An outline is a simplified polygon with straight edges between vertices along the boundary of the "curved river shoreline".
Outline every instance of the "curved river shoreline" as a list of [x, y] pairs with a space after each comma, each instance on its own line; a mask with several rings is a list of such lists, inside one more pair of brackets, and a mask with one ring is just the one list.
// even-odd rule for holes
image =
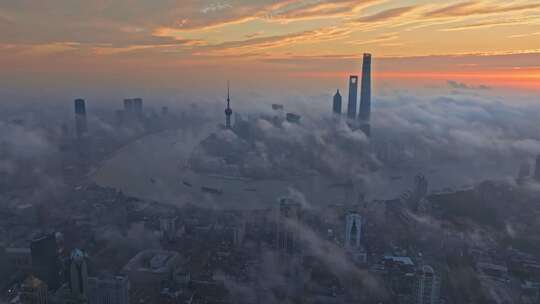
[[[254, 209], [267, 208], [275, 205], [279, 197], [290, 194], [299, 195], [302, 202], [319, 206], [340, 203], [355, 203], [358, 199], [358, 193], [346, 187], [335, 187], [341, 182], [319, 175], [293, 178], [285, 180], [254, 180], [215, 175], [207, 175], [199, 174], [187, 168], [186, 163], [196, 146], [215, 129], [214, 125], [208, 124], [196, 129], [172, 130], [152, 134], [137, 140], [119, 150], [90, 175], [90, 179], [100, 185], [118, 189], [131, 196], [180, 206], [187, 203], [209, 208], [232, 209]], [[504, 170], [500, 168], [464, 173], [459, 166], [451, 165], [441, 165], [436, 168], [383, 171], [373, 175], [373, 185], [369, 190], [368, 199], [393, 199], [412, 186], [415, 175], [421, 172], [426, 175], [431, 189], [457, 189], [465, 185], [472, 185], [493, 176], [503, 178], [511, 173], [511, 167]]]

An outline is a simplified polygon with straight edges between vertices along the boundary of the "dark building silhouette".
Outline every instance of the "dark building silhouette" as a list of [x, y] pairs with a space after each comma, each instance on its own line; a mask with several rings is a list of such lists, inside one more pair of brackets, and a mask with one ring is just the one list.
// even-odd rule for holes
[[371, 107], [371, 54], [364, 54], [363, 58], [362, 73], [361, 95], [360, 104], [359, 119], [360, 119], [366, 122], [370, 121]]
[[76, 130], [76, 134], [78, 138], [82, 137], [87, 131], [86, 109], [85, 99], [77, 99], [74, 101], [75, 111], [75, 118]]
[[349, 90], [348, 105], [347, 114], [348, 118], [354, 119], [356, 116], [357, 106], [357, 102], [358, 80], [358, 76], [350, 76], [349, 83]]
[[133, 101], [133, 111], [136, 116], [140, 118], [143, 114], [143, 102], [142, 98], [134, 98]]
[[136, 117], [141, 117], [143, 113], [143, 99], [141, 98], [127, 98], [129, 99], [124, 99], [124, 111], [129, 115], [138, 116]]
[[284, 105], [280, 104], [272, 104], [272, 109], [277, 111], [278, 110], [284, 110]]
[[536, 159], [535, 170], [535, 180], [540, 182], [540, 155], [538, 155]]
[[232, 110], [230, 107], [230, 91], [229, 84], [227, 84], [227, 106], [225, 110], [226, 120], [226, 128], [229, 129], [231, 128], [231, 120]]
[[300, 124], [301, 116], [297, 114], [293, 113], [286, 113], [286, 121], [290, 123]]
[[51, 290], [55, 290], [60, 287], [60, 270], [61, 270], [57, 244], [54, 234], [47, 234], [33, 239], [30, 246], [32, 262], [32, 268], [35, 276], [46, 283]]
[[124, 111], [127, 113], [133, 113], [134, 111], [134, 103], [133, 99], [124, 99]]
[[333, 98], [333, 113], [340, 115], [342, 111], [342, 97], [338, 89], [337, 91]]
[[79, 115], [86, 115], [85, 99], [77, 99], [74, 101], [75, 109], [75, 113]]
[[411, 191], [407, 191], [406, 197], [404, 197], [404, 202], [412, 211], [417, 212], [419, 211], [421, 202], [426, 196], [428, 192], [429, 186], [428, 181], [424, 175], [420, 174], [415, 176], [414, 181], [414, 185]]

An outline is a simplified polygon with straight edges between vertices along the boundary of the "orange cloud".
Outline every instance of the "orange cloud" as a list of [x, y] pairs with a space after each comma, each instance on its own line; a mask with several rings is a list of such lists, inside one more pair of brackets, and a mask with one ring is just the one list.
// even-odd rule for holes
[[185, 32], [203, 31], [217, 29], [232, 25], [241, 24], [256, 20], [265, 20], [269, 22], [288, 23], [297, 21], [327, 18], [350, 18], [354, 16], [354, 13], [362, 8], [381, 2], [381, 0], [367, 0], [363, 1], [351, 0], [317, 1], [293, 0], [278, 0], [266, 5], [248, 5], [244, 7], [231, 7], [232, 14], [221, 16], [214, 20], [210, 19], [198, 20], [195, 18], [184, 18], [174, 24], [162, 25], [155, 30], [156, 33], [167, 31], [180, 33]]
[[516, 25], [525, 24], [529, 24], [531, 21], [524, 18], [522, 19], [499, 20], [487, 21], [472, 23], [461, 25], [459, 25], [443, 29], [440, 31], [464, 31], [473, 29], [488, 28], [499, 26]]
[[321, 29], [275, 36], [254, 38], [240, 41], [232, 41], [214, 45], [210, 45], [197, 52], [196, 55], [223, 56], [251, 56], [258, 55], [262, 57], [275, 56], [279, 54], [272, 54], [269, 49], [301, 43], [317, 43], [325, 41], [330, 41], [340, 39], [350, 34], [350, 30], [333, 27]]
[[468, 1], [455, 4], [431, 11], [424, 14], [425, 17], [454, 17], [475, 15], [482, 14], [502, 13], [515, 11], [519, 11], [538, 8], [540, 7], [540, 3], [527, 4], [513, 5], [509, 5], [499, 6], [494, 4], [486, 5], [481, 3], [477, 1]]
[[290, 1], [285, 5], [281, 5], [275, 6], [264, 13], [264, 16], [271, 20], [278, 20], [287, 22], [311, 19], [337, 17], [345, 18], [353, 16], [353, 13], [361, 8], [378, 2], [380, 0], [368, 0], [361, 3], [353, 0], [340, 0], [342, 1], [326, 2]]
[[357, 19], [357, 21], [362, 23], [367, 22], [377, 22], [384, 21], [402, 16], [407, 13], [411, 11], [416, 8], [413, 6], [408, 6], [404, 7], [401, 7], [385, 10], [375, 14], [367, 16]]

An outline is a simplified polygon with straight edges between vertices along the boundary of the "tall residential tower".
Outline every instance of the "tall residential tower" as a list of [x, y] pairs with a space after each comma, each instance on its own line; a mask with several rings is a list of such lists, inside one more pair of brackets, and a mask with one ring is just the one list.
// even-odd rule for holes
[[417, 275], [416, 281], [415, 292], [415, 304], [439, 304], [440, 300], [440, 279], [431, 266], [423, 265], [421, 269]]
[[79, 249], [74, 249], [71, 254], [70, 258], [68, 262], [68, 277], [67, 275], [68, 284], [72, 298], [78, 302], [84, 303], [88, 296], [88, 272], [86, 260], [86, 255]]
[[287, 255], [291, 255], [296, 253], [300, 250], [299, 245], [299, 233], [297, 225], [300, 221], [301, 215], [301, 204], [288, 198], [281, 198], [279, 204], [279, 208], [277, 211], [275, 238], [276, 248], [281, 254]]
[[47, 234], [45, 235], [39, 236], [33, 239], [30, 244], [32, 264], [32, 271], [36, 277], [45, 282], [50, 289], [54, 290], [60, 287], [61, 279], [59, 273], [61, 267], [58, 252], [57, 242], [54, 234]]

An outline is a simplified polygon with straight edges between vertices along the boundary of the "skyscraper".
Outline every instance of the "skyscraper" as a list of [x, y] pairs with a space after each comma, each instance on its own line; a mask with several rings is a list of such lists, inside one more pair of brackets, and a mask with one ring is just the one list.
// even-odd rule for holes
[[425, 198], [428, 192], [428, 181], [424, 175], [420, 174], [415, 176], [414, 181], [414, 185], [411, 191], [409, 191], [407, 197], [404, 202], [412, 211], [417, 212], [419, 211], [421, 203]]
[[162, 239], [166, 241], [171, 242], [175, 241], [176, 237], [177, 230], [176, 229], [176, 222], [177, 218], [173, 216], [166, 216], [168, 217], [163, 217], [159, 219], [160, 227], [160, 231]]
[[124, 99], [123, 103], [124, 107], [124, 111], [127, 113], [133, 113], [134, 111], [134, 103], [133, 99]]
[[538, 155], [536, 159], [535, 168], [535, 180], [540, 182], [540, 155]]
[[71, 254], [69, 262], [68, 275], [68, 281], [71, 294], [72, 298], [78, 301], [83, 302], [87, 299], [88, 295], [88, 272], [85, 254], [79, 249], [74, 249]]
[[417, 274], [415, 290], [415, 304], [438, 304], [440, 300], [440, 278], [436, 274], [434, 270], [431, 266], [423, 265], [421, 269]]
[[357, 106], [357, 100], [358, 80], [358, 76], [352, 75], [349, 80], [349, 93], [348, 102], [347, 117], [353, 120], [356, 116]]
[[60, 260], [59, 260], [57, 243], [54, 234], [47, 234], [33, 239], [30, 246], [32, 262], [32, 268], [35, 276], [46, 283], [51, 290], [56, 290], [60, 285]]
[[368, 123], [370, 119], [371, 107], [371, 54], [366, 54], [363, 55], [362, 75], [361, 94], [359, 117], [360, 119]]
[[333, 113], [339, 115], [341, 114], [342, 110], [342, 97], [338, 89], [337, 91], [333, 98]]
[[74, 100], [75, 112], [76, 134], [78, 138], [82, 137], [86, 132], [87, 131], [86, 110], [85, 100], [83, 99], [78, 99]]
[[361, 216], [354, 212], [347, 215], [346, 218], [345, 242], [345, 248], [359, 248], [361, 244], [361, 229], [362, 223]]
[[229, 83], [227, 83], [227, 106], [225, 110], [226, 120], [226, 128], [229, 129], [231, 128], [231, 120], [232, 110], [230, 107], [230, 94]]
[[143, 99], [141, 98], [134, 98], [133, 101], [133, 111], [135, 116], [139, 118], [142, 118], [143, 112]]
[[276, 245], [276, 249], [283, 254], [293, 254], [299, 251], [299, 237], [296, 225], [300, 219], [301, 206], [299, 203], [287, 198], [282, 198], [281, 197], [276, 222], [276, 233], [275, 237]]
[[127, 116], [127, 117], [140, 119], [143, 115], [143, 99], [141, 98], [128, 98], [123, 100], [124, 108], [124, 112]]

